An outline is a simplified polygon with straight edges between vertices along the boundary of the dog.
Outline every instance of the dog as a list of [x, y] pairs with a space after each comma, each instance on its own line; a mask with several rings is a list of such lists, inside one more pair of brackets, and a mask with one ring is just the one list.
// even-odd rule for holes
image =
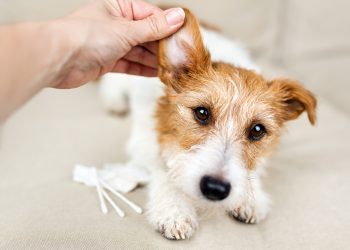
[[270, 199], [262, 189], [261, 178], [268, 156], [273, 152], [286, 122], [298, 118], [305, 110], [312, 125], [316, 123], [316, 99], [313, 94], [296, 81], [282, 78], [269, 81], [259, 74], [259, 70], [242, 47], [217, 32], [202, 28], [189, 10], [185, 9], [186, 19], [184, 26], [175, 34], [161, 41], [159, 47], [159, 78], [146, 78], [114, 74], [107, 75], [102, 79], [101, 92], [104, 103], [109, 111], [121, 114], [130, 109], [133, 121], [131, 136], [128, 143], [129, 164], [150, 169], [153, 178], [149, 186], [149, 202], [147, 206], [147, 215], [150, 222], [164, 237], [175, 240], [190, 238], [198, 227], [198, 218], [208, 210], [221, 211], [244, 223], [257, 223], [266, 218], [270, 208]]

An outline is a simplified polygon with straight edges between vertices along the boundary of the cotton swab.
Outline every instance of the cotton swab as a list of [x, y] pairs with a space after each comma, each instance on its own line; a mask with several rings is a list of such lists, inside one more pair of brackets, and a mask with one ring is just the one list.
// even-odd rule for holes
[[108, 209], [106, 205], [105, 201], [103, 197], [103, 191], [100, 184], [97, 173], [96, 168], [93, 169], [95, 179], [96, 187], [100, 203], [102, 213], [106, 214], [108, 213]]
[[137, 213], [140, 214], [142, 214], [143, 211], [142, 208], [137, 205], [128, 199], [123, 195], [119, 192], [115, 190], [109, 185], [105, 182], [101, 180], [101, 185], [112, 193], [123, 201]]
[[[124, 202], [133, 210], [138, 214], [142, 214], [143, 210], [140, 206], [131, 201], [120, 192], [119, 189], [116, 189], [110, 185], [108, 183], [105, 179], [111, 179], [110, 177], [106, 177], [106, 173], [101, 171], [101, 177], [100, 174], [96, 167], [88, 167], [81, 165], [76, 165], [73, 172], [73, 180], [77, 182], [83, 183], [88, 186], [92, 186], [96, 187], [97, 192], [101, 210], [103, 214], [107, 214], [109, 209], [107, 206], [109, 202], [113, 208], [120, 217], [124, 217], [125, 215], [124, 211], [119, 207], [116, 204], [111, 198], [109, 192], [113, 193], [115, 196]], [[124, 184], [117, 183], [121, 185], [116, 185], [123, 190], [126, 188], [123, 189], [123, 185], [129, 181], [129, 183], [133, 182], [140, 183], [140, 180], [126, 180]], [[115, 181], [112, 177], [111, 181]], [[123, 176], [122, 172], [120, 175]]]
[[124, 217], [125, 215], [124, 211], [119, 208], [113, 201], [109, 195], [102, 189], [102, 193], [103, 195], [110, 204], [114, 209], [116, 212], [120, 217]]

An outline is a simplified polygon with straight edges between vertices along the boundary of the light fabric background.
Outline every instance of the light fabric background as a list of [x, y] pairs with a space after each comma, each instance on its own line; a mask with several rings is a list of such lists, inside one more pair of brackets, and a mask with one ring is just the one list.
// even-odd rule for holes
[[[104, 111], [98, 98], [96, 85], [90, 85], [74, 90], [45, 90], [21, 109], [4, 125], [0, 153], [0, 249], [348, 249], [350, 242], [350, 149], [349, 145], [350, 109], [348, 72], [350, 65], [350, 18], [348, 11], [350, 4], [344, 0], [305, 1], [291, 0], [225, 0], [215, 1], [190, 0], [186, 1], [161, 1], [161, 3], [178, 4], [189, 7], [202, 19], [217, 25], [229, 36], [243, 42], [250, 50], [268, 76], [284, 75], [299, 79], [319, 97], [319, 121], [316, 129], [310, 126], [304, 116], [300, 120], [290, 123], [280, 146], [270, 162], [267, 176], [264, 182], [274, 201], [272, 212], [266, 221], [257, 225], [244, 225], [231, 220], [222, 214], [203, 221], [199, 230], [191, 240], [179, 242], [165, 240], [152, 230], [144, 216], [136, 215], [129, 210], [126, 219], [121, 219], [115, 214], [102, 215], [98, 208], [98, 201], [95, 190], [73, 183], [71, 179], [71, 172], [75, 163], [98, 165], [108, 162], [126, 161], [124, 147], [129, 132], [130, 118], [122, 119], [109, 116]], [[37, 20], [58, 17], [79, 6], [84, 0], [10, 0], [0, 0], [0, 21], [4, 23], [16, 21]], [[146, 190], [142, 189], [128, 195], [143, 206], [146, 201]]]

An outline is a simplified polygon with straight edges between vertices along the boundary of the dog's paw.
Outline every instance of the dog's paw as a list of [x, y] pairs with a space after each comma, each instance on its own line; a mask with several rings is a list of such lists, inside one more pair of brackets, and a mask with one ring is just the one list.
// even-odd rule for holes
[[180, 240], [187, 239], [191, 237], [195, 231], [197, 227], [197, 222], [196, 222], [189, 218], [178, 218], [180, 219], [172, 218], [166, 218], [168, 219], [161, 220], [157, 223], [158, 225], [158, 230], [165, 238], [175, 240]]
[[251, 224], [257, 223], [265, 219], [267, 216], [270, 209], [270, 201], [268, 197], [264, 195], [261, 195], [263, 196], [256, 200], [255, 199], [247, 200], [240, 203], [230, 210], [228, 210], [228, 214], [237, 220], [244, 223]]
[[258, 219], [262, 219], [261, 220], [264, 218], [257, 218], [256, 214], [255, 214], [254, 210], [255, 209], [250, 206], [240, 206], [228, 212], [228, 214], [238, 221], [248, 224], [253, 224], [259, 222], [259, 220]]

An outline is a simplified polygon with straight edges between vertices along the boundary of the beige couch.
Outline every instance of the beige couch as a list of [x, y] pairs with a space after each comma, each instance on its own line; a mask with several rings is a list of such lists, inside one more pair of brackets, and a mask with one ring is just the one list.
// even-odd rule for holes
[[[272, 212], [266, 221], [257, 225], [245, 225], [231, 220], [222, 214], [203, 221], [199, 230], [191, 240], [179, 242], [165, 240], [150, 228], [144, 215], [136, 215], [128, 210], [127, 217], [121, 220], [116, 214], [101, 215], [95, 190], [72, 182], [71, 171], [76, 162], [101, 166], [105, 162], [125, 161], [124, 144], [127, 137], [130, 120], [111, 117], [105, 113], [98, 98], [96, 85], [88, 85], [76, 90], [64, 91], [46, 89], [14, 115], [4, 126], [0, 154], [0, 249], [349, 249], [350, 237], [350, 134], [347, 130], [350, 126], [349, 84], [348, 75], [350, 63], [350, 16], [348, 12], [350, 5], [346, 0], [303, 1], [295, 0], [229, 0], [215, 1], [189, 0], [176, 2], [191, 8], [202, 18], [220, 26], [227, 35], [237, 38], [246, 44], [268, 75], [287, 75], [301, 80], [319, 96], [319, 121], [316, 128], [312, 128], [304, 117], [290, 124], [279, 148], [270, 163], [265, 185], [274, 200]], [[38, 19], [60, 16], [84, 1], [52, 0], [12, 0], [0, 2], [0, 17], [2, 22]], [[144, 205], [146, 201], [144, 188], [129, 194], [130, 198]], [[161, 1], [172, 3], [176, 1]]]

